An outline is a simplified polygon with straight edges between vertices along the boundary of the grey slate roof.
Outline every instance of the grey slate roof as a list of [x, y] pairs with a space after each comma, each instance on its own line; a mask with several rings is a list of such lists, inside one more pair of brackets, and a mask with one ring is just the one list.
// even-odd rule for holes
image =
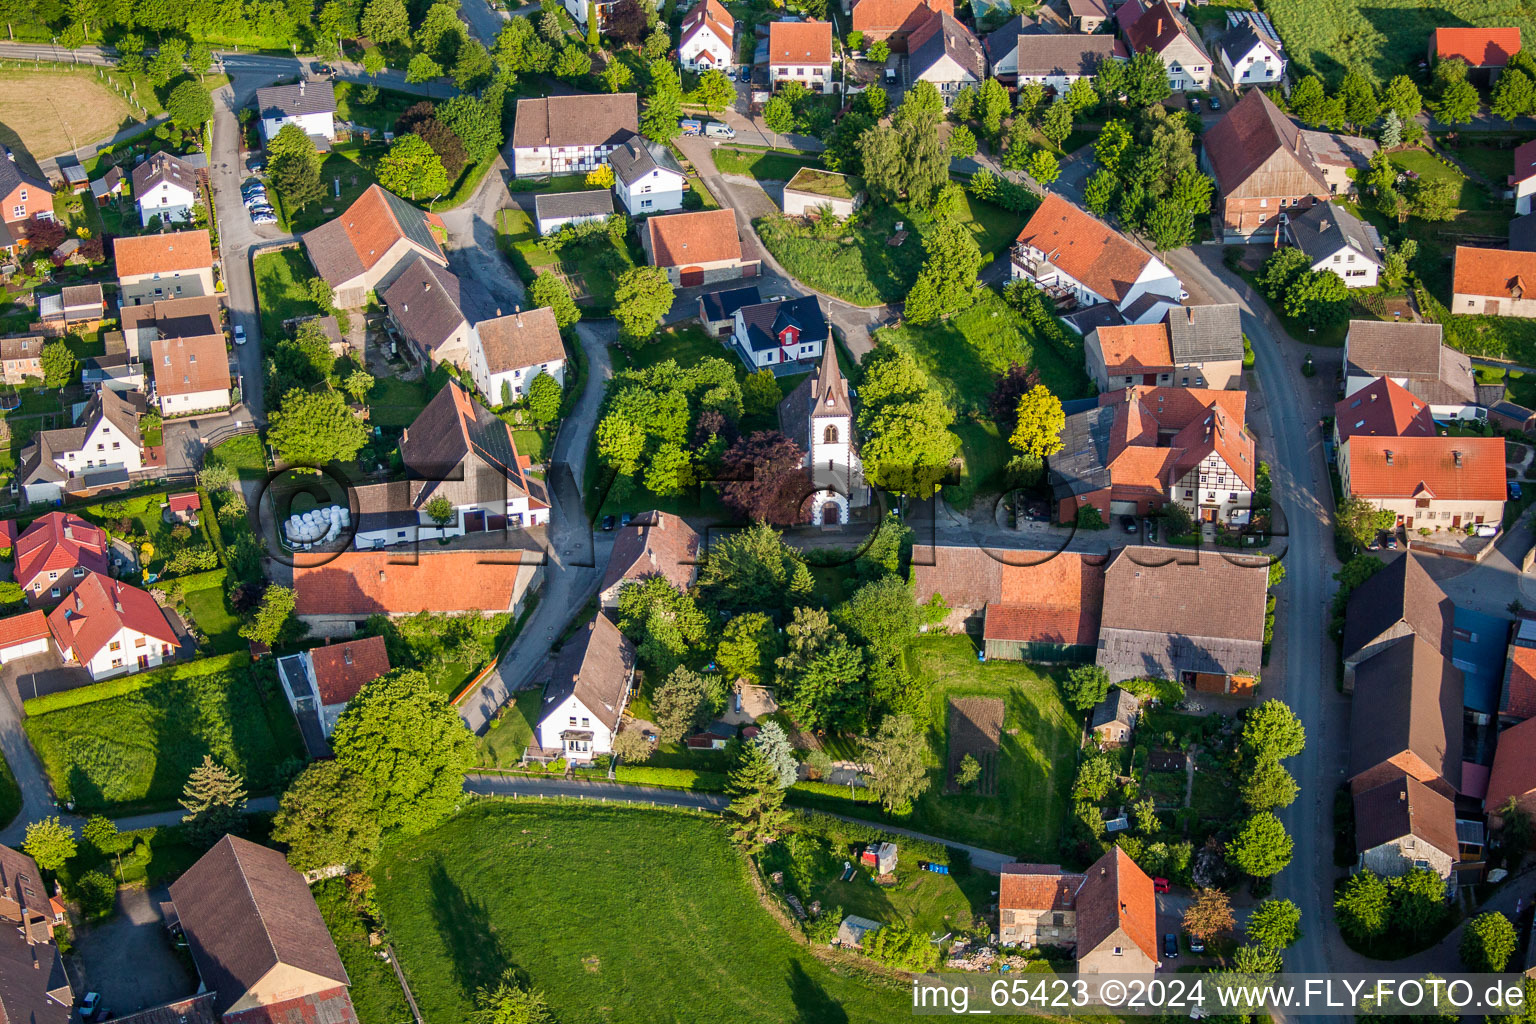
[[1350, 726], [1350, 762], [1348, 772], [1351, 778], [1410, 751], [1457, 790], [1461, 787], [1464, 681], [1462, 671], [1420, 637], [1402, 637], [1357, 665]]
[[1178, 364], [1208, 361], [1241, 359], [1243, 355], [1242, 332], [1238, 305], [1234, 303], [1186, 306], [1170, 310], [1167, 317], [1173, 360]]
[[1115, 37], [1105, 34], [1051, 34], [1047, 35], [1024, 35], [1017, 40], [1018, 54], [1018, 75], [1023, 76], [1063, 73], [1087, 76], [1096, 74], [1098, 66], [1112, 57], [1117, 49]]
[[311, 114], [334, 113], [337, 109], [333, 85], [328, 81], [306, 81], [290, 85], [265, 87], [257, 91], [255, 105], [261, 118], [270, 119]]
[[0, 159], [0, 197], [7, 196], [22, 184], [37, 188], [51, 195], [53, 190], [42, 180], [28, 173], [24, 173], [18, 165], [9, 150], [5, 150], [6, 159]]
[[1062, 449], [1048, 458], [1049, 476], [1053, 492], [1058, 498], [1089, 493], [1110, 486], [1109, 448], [1116, 407], [1112, 403], [1067, 415], [1061, 435]]
[[1350, 322], [1346, 341], [1347, 373], [1403, 379], [1409, 392], [1430, 405], [1478, 405], [1478, 396], [1469, 358], [1463, 353], [1444, 345], [1441, 325], [1435, 324], [1356, 320]]
[[946, 55], [978, 80], [985, 78], [986, 62], [981, 43], [967, 28], [946, 12], [940, 12], [936, 15], [940, 22], [938, 28], [909, 55], [909, 67], [914, 78], [932, 67]]
[[1251, 21], [1245, 19], [1222, 35], [1219, 46], [1222, 53], [1226, 54], [1234, 65], [1262, 42], [1278, 49], [1278, 44], [1267, 40], [1258, 32]]
[[720, 321], [732, 318], [737, 310], [743, 307], [759, 303], [762, 297], [756, 285], [742, 287], [707, 293], [700, 297], [701, 307], [704, 319], [711, 321]]
[[530, 98], [518, 100], [513, 133], [513, 147], [518, 148], [618, 145], [638, 134], [638, 101], [635, 92], [610, 94], [581, 94]]
[[1536, 213], [1513, 218], [1508, 226], [1509, 249], [1523, 251], [1536, 251]]
[[1318, 203], [1297, 213], [1290, 213], [1288, 229], [1297, 247], [1315, 262], [1326, 259], [1348, 246], [1363, 254], [1372, 263], [1379, 267], [1384, 263], [1378, 254], [1383, 245], [1375, 228], [1334, 203]]
[[461, 286], [455, 275], [415, 252], [411, 252], [401, 272], [381, 296], [401, 331], [409, 341], [428, 352], [434, 351], [467, 321], [461, 307]]
[[575, 192], [537, 194], [534, 199], [536, 218], [540, 221], [547, 219], [561, 219], [598, 216], [605, 217], [614, 212], [611, 189], [599, 189]]
[[184, 189], [195, 196], [198, 190], [197, 173], [195, 168], [170, 153], [161, 152], [153, 155], [133, 170], [132, 177], [134, 196], [141, 196], [162, 182], [169, 183]]
[[564, 644], [554, 661], [551, 679], [545, 690], [543, 707], [545, 711], [574, 696], [612, 731], [617, 728], [629, 681], [635, 665], [636, 649], [604, 613], [599, 612], [592, 622]]
[[996, 64], [1017, 49], [1020, 35], [1041, 33], [1045, 31], [1034, 18], [1022, 15], [1017, 15], [987, 35], [983, 43], [989, 63]]
[[654, 170], [661, 169], [685, 176], [680, 166], [669, 150], [637, 135], [614, 150], [609, 156], [609, 162], [617, 179], [628, 185]]
[[742, 307], [739, 311], [747, 327], [747, 344], [754, 352], [778, 347], [778, 332], [789, 326], [799, 327], [801, 343], [826, 341], [828, 337], [828, 325], [815, 296], [804, 296], [795, 299], [766, 302]]
[[73, 993], [57, 946], [51, 942], [30, 944], [17, 926], [0, 928], [0, 1019], [27, 1024], [69, 1024], [72, 1018]]
[[1139, 698], [1119, 687], [1115, 687], [1092, 709], [1091, 728], [1095, 729], [1113, 722], [1131, 723], [1139, 709], [1140, 703]]

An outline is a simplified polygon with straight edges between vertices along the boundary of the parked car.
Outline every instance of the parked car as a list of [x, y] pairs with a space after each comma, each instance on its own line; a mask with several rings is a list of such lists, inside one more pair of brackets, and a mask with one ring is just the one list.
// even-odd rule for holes
[[1209, 105], [1212, 112], [1221, 110], [1221, 103], [1218, 97], [1213, 95], [1209, 100]]
[[693, 119], [683, 119], [679, 121], [679, 128], [684, 136], [691, 137], [700, 135], [702, 128], [702, 124], [699, 120]]
[[1397, 550], [1399, 543], [1395, 533], [1387, 533], [1383, 543], [1388, 550]]
[[1491, 523], [1484, 523], [1476, 526], [1475, 531], [1476, 536], [1481, 537], [1493, 537], [1497, 535], [1498, 531], [1498, 525]]
[[1199, 954], [1204, 953], [1205, 949], [1205, 945], [1203, 940], [1197, 936], [1189, 935], [1189, 948], [1192, 953]]
[[1121, 515], [1120, 520], [1121, 526], [1127, 534], [1136, 534], [1139, 529], [1138, 522], [1134, 516], [1126, 515]]
[[1189, 110], [1198, 114], [1201, 109], [1201, 101], [1196, 97], [1191, 97], [1189, 100]]
[[623, 513], [620, 519], [620, 527], [627, 527], [631, 521], [632, 517], [631, 513]]
[[742, 67], [739, 73], [739, 80], [743, 83], [750, 83], [752, 72], [750, 67]]
[[243, 326], [236, 324], [233, 328], [233, 334], [235, 345], [243, 345], [246, 341], [246, 336]]
[[265, 169], [263, 162], [259, 160], [251, 162], [248, 166], [248, 169], [251, 174], [261, 175]]
[[1520, 483], [1516, 481], [1510, 481], [1508, 484], [1508, 492], [1511, 499], [1519, 500], [1522, 496], [1522, 488]]
[[1170, 891], [1170, 883], [1168, 879], [1161, 877], [1153, 877], [1154, 893], [1165, 894]]
[[1166, 933], [1163, 938], [1163, 955], [1165, 959], [1173, 959], [1178, 957], [1179, 951], [1177, 936], [1175, 933]]
[[82, 1000], [79, 1008], [79, 1012], [82, 1018], [88, 1020], [94, 1013], [100, 1000], [100, 993], [92, 991], [87, 993]]
[[736, 133], [733, 127], [720, 122], [710, 122], [704, 128], [704, 134], [708, 137], [722, 139], [733, 139]]
[[252, 223], [258, 225], [276, 224], [277, 222], [275, 215], [268, 213], [257, 214], [252, 216]]
[[612, 531], [616, 523], [616, 518], [612, 513], [603, 517], [601, 521], [601, 529], [604, 531]]
[[1378, 534], [1366, 545], [1366, 549], [1370, 551], [1376, 551], [1381, 549], [1383, 545], [1383, 539], [1382, 535]]

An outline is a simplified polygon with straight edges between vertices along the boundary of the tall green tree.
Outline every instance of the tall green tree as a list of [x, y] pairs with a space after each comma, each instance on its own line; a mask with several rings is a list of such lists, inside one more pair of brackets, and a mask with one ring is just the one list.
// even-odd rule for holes
[[296, 604], [295, 594], [291, 588], [275, 584], [268, 586], [251, 620], [239, 628], [240, 635], [246, 639], [272, 647], [303, 634], [304, 628], [293, 615]]
[[995, 78], [988, 78], [981, 85], [977, 103], [977, 117], [987, 137], [995, 142], [998, 138], [1001, 131], [1003, 119], [1008, 112], [1010, 104], [1007, 89]]
[[1336, 898], [1334, 905], [1342, 930], [1358, 942], [1368, 941], [1384, 933], [1388, 924], [1390, 909], [1390, 894], [1385, 880], [1369, 871], [1360, 871], [1349, 877]]
[[65, 824], [56, 816], [49, 816], [30, 823], [26, 827], [22, 850], [35, 861], [42, 870], [56, 873], [76, 852], [76, 843], [73, 828]]
[[417, 53], [409, 61], [406, 72], [406, 83], [411, 84], [421, 84], [443, 75], [443, 66], [426, 53]]
[[199, 131], [213, 116], [213, 105], [210, 95], [200, 82], [188, 80], [182, 82], [172, 89], [166, 101], [166, 112], [173, 124], [185, 131]]
[[288, 846], [288, 860], [299, 871], [309, 871], [337, 864], [365, 869], [371, 865], [381, 843], [381, 830], [375, 811], [375, 798], [368, 780], [352, 773], [335, 760], [310, 763], [283, 794], [278, 812], [273, 822], [272, 838]]
[[724, 608], [779, 612], [799, 603], [812, 593], [813, 581], [805, 562], [783, 544], [778, 533], [766, 524], [760, 522], [712, 542], [709, 557], [699, 569], [698, 586], [705, 595]]
[[728, 679], [743, 678], [752, 683], [761, 684], [772, 681], [772, 665], [776, 636], [772, 620], [762, 612], [746, 612], [732, 617], [722, 628], [715, 654], [715, 661]]
[[1340, 95], [1344, 103], [1344, 113], [1346, 120], [1358, 130], [1367, 129], [1376, 122], [1381, 112], [1381, 106], [1370, 80], [1359, 69], [1353, 69], [1347, 73], [1340, 87]]
[[367, 442], [367, 430], [362, 422], [348, 407], [343, 397], [335, 391], [309, 392], [295, 389], [285, 393], [278, 408], [271, 414], [268, 441], [286, 461], [297, 465], [320, 466], [335, 462], [352, 462]]
[[620, 274], [614, 290], [614, 317], [618, 321], [622, 335], [633, 342], [651, 337], [671, 308], [676, 294], [665, 269], [658, 267], [633, 267]]
[[663, 145], [676, 135], [682, 114], [682, 85], [677, 71], [670, 61], [662, 59], [653, 60], [649, 67], [650, 92], [645, 110], [641, 118], [640, 131], [646, 138]]
[[1065, 426], [1065, 416], [1060, 400], [1044, 384], [1036, 384], [1021, 396], [1016, 407], [1016, 425], [1009, 439], [1010, 445], [1029, 458], [1044, 459], [1059, 452], [1062, 447], [1061, 433]]
[[741, 762], [730, 772], [728, 791], [732, 798], [726, 812], [733, 840], [750, 856], [755, 856], [781, 836], [787, 828], [790, 814], [783, 808], [784, 792], [779, 783], [779, 770], [761, 747], [753, 742], [744, 748]]
[[401, 0], [369, 0], [363, 12], [360, 26], [361, 32], [376, 44], [386, 44], [405, 41], [409, 35], [410, 23], [405, 3]]
[[1263, 901], [1253, 908], [1245, 924], [1245, 932], [1250, 940], [1266, 947], [1277, 949], [1285, 949], [1292, 945], [1299, 936], [1300, 910], [1291, 900], [1272, 898]]
[[652, 711], [657, 727], [658, 735], [662, 742], [676, 743], [705, 724], [710, 716], [706, 697], [705, 680], [698, 674], [683, 666], [677, 666], [653, 692], [651, 700]]
[[705, 642], [708, 625], [707, 616], [698, 608], [692, 593], [675, 586], [663, 576], [652, 575], [623, 584], [618, 595], [618, 625], [625, 634], [638, 643], [637, 653], [656, 675], [664, 675], [683, 662]]
[[1161, 56], [1149, 49], [1134, 55], [1126, 66], [1124, 91], [1131, 105], [1146, 107], [1160, 102], [1171, 95], [1166, 66]]
[[564, 279], [557, 274], [546, 272], [537, 276], [530, 290], [531, 299], [537, 307], [549, 307], [553, 312], [558, 326], [563, 330], [575, 325], [581, 318], [580, 310], [572, 297]]
[[205, 754], [202, 763], [192, 770], [179, 801], [186, 813], [182, 819], [193, 842], [199, 845], [211, 845], [226, 834], [243, 831], [247, 794], [241, 777]]
[[1463, 962], [1469, 970], [1481, 973], [1498, 973], [1504, 970], [1518, 945], [1518, 937], [1513, 925], [1504, 914], [1497, 912], [1486, 912], [1472, 919], [1465, 927], [1459, 951]]
[[1293, 841], [1278, 818], [1270, 812], [1260, 812], [1248, 817], [1226, 848], [1229, 862], [1245, 873], [1256, 878], [1267, 878], [1284, 869], [1289, 863], [1292, 855]]
[[442, 160], [427, 142], [417, 134], [407, 134], [396, 139], [377, 165], [377, 176], [381, 185], [396, 194], [409, 196], [412, 200], [440, 195], [448, 191], [450, 183]]
[[1304, 748], [1306, 739], [1305, 730], [1299, 719], [1285, 702], [1272, 698], [1249, 710], [1244, 718], [1240, 743], [1245, 756], [1251, 763], [1276, 762], [1298, 755]]
[[874, 737], [864, 742], [861, 757], [870, 768], [868, 785], [888, 813], [908, 814], [913, 802], [930, 787], [926, 763], [928, 745], [925, 737], [909, 715], [886, 716]]
[[1100, 703], [1108, 694], [1111, 684], [1107, 671], [1103, 667], [1096, 665], [1083, 665], [1069, 671], [1063, 684], [1063, 691], [1069, 705], [1079, 712], [1088, 711]]
[[1481, 99], [1475, 87], [1469, 82], [1463, 79], [1449, 83], [1442, 92], [1438, 100], [1432, 106], [1435, 116], [1442, 124], [1453, 126], [1470, 123], [1480, 107]]
[[74, 377], [77, 363], [67, 344], [60, 340], [46, 343], [39, 354], [40, 364], [43, 371], [43, 382], [45, 387], [54, 388], [67, 386]]
[[703, 104], [707, 112], [712, 114], [717, 111], [726, 109], [734, 103], [736, 98], [735, 85], [725, 73], [717, 69], [710, 69], [701, 76], [695, 95], [699, 102]]

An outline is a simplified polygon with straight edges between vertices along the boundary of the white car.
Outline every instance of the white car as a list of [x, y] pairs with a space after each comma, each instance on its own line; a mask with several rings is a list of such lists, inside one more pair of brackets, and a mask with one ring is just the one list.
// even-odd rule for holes
[[1498, 525], [1490, 523], [1484, 523], [1477, 526], [1475, 532], [1478, 537], [1493, 537], [1497, 535], [1498, 531]]
[[233, 328], [233, 334], [235, 345], [243, 345], [246, 341], [246, 337], [243, 326], [237, 324]]
[[94, 1013], [100, 1000], [100, 994], [96, 992], [88, 992], [82, 1000], [79, 1009], [80, 1016], [85, 1020], [89, 1020]]

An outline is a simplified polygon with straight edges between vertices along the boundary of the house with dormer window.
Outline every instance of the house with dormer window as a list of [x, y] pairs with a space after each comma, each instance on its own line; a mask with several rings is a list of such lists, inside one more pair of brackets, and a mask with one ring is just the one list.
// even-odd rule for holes
[[179, 641], [163, 610], [148, 592], [92, 571], [49, 616], [49, 626], [64, 660], [84, 666], [94, 681], [152, 668], [174, 659]]
[[14, 579], [24, 590], [28, 604], [35, 607], [50, 604], [67, 594], [90, 573], [105, 573], [107, 569], [107, 538], [105, 532], [73, 514], [55, 511], [34, 521], [15, 541]]
[[549, 760], [563, 757], [569, 762], [585, 762], [611, 751], [635, 676], [636, 649], [605, 613], [599, 612], [576, 636], [566, 641], [554, 660], [552, 674], [544, 692], [542, 711], [536, 734], [538, 745], [525, 753], [530, 759]]
[[712, 69], [726, 69], [734, 62], [734, 18], [718, 0], [706, 0], [688, 12], [681, 25], [678, 58], [680, 66], [685, 70], [701, 72]]
[[138, 422], [145, 410], [144, 397], [103, 388], [94, 393], [76, 426], [39, 432], [23, 453], [17, 479], [27, 503], [57, 502], [66, 494], [77, 496], [110, 488], [124, 488], [143, 467], [143, 448]]
[[750, 371], [767, 368], [779, 373], [800, 372], [799, 364], [820, 358], [829, 334], [828, 324], [814, 295], [773, 301], [744, 306], [735, 311], [731, 340]]
[[1121, 32], [1132, 54], [1148, 51], [1156, 53], [1162, 58], [1168, 75], [1169, 88], [1174, 92], [1198, 92], [1208, 89], [1214, 63], [1198, 41], [1198, 35], [1191, 31], [1166, 0], [1145, 5], [1138, 0], [1128, 0], [1116, 14]]

